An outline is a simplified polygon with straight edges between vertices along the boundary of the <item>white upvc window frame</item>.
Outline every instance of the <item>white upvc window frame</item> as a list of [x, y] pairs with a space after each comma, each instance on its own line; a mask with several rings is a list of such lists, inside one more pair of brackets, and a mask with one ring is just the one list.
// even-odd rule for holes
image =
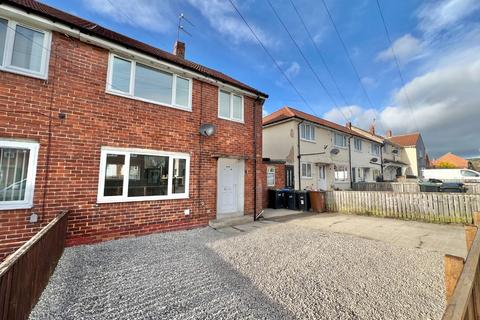
[[[370, 153], [373, 155], [378, 156], [380, 156], [381, 150], [381, 146], [377, 144], [373, 143], [371, 143]], [[378, 151], [373, 151], [376, 150]]]
[[[270, 187], [274, 187], [276, 182], [276, 171], [275, 167], [267, 167], [267, 186]], [[269, 178], [270, 178], [274, 181], [271, 183], [269, 183]]]
[[[305, 123], [301, 123], [300, 126], [300, 140], [308, 142], [312, 142], [314, 143], [316, 142], [316, 138], [315, 135], [316, 135], [315, 131], [315, 127], [313, 124]], [[310, 139], [308, 138], [307, 137], [307, 129], [309, 132]]]
[[[98, 188], [97, 197], [97, 203], [114, 203], [127, 202], [152, 201], [178, 199], [189, 199], [189, 185], [190, 163], [190, 156], [188, 153], [168, 152], [146, 149], [124, 148], [106, 147], [102, 147], [101, 151]], [[146, 196], [128, 197], [129, 176], [130, 172], [130, 155], [132, 154], [154, 156], [165, 156], [169, 158], [168, 163], [168, 180], [167, 195]], [[125, 155], [123, 183], [123, 194], [118, 196], [104, 196], [107, 154]], [[185, 193], [172, 193], [173, 185], [173, 159], [182, 159], [186, 160], [185, 187]]]
[[[349, 174], [348, 166], [346, 165], [341, 164], [339, 165], [334, 165], [334, 181], [337, 182], [348, 182], [350, 173]], [[340, 179], [338, 178], [337, 173], [338, 172], [344, 172], [345, 174], [344, 178]]]
[[[359, 138], [354, 138], [354, 150], [357, 152], [362, 152], [363, 146], [363, 140]], [[360, 148], [357, 148], [357, 142], [359, 142], [359, 144]]]
[[[191, 112], [192, 110], [192, 105], [193, 83], [192, 78], [177, 74], [148, 64], [149, 63], [139, 62], [110, 52], [109, 56], [107, 77], [106, 86], [106, 93], [131, 99], [153, 104]], [[138, 63], [152, 69], [172, 75], [172, 103], [164, 103], [136, 96], [134, 91], [135, 85], [135, 75], [137, 62]], [[113, 63], [115, 58], [121, 59], [131, 63], [130, 76], [129, 93], [112, 88], [113, 67]], [[189, 89], [188, 106], [183, 106], [176, 103], [176, 89], [177, 78], [181, 78], [189, 81]]]
[[[244, 99], [244, 95], [221, 87], [219, 87], [218, 90], [218, 118], [231, 121], [240, 123], [244, 123], [244, 117], [245, 119], [244, 111], [245, 113]], [[220, 95], [222, 91], [230, 96], [230, 113], [229, 111], [230, 116], [229, 117], [225, 117], [220, 114]], [[233, 96], [236, 96], [241, 98], [241, 103], [242, 109], [241, 113], [242, 117], [241, 119], [233, 118]]]
[[[48, 79], [48, 71], [51, 48], [51, 41], [52, 37], [51, 32], [25, 23], [16, 21], [4, 16], [0, 16], [0, 19], [7, 20], [7, 27], [4, 52], [3, 57], [0, 57], [0, 71], [4, 71], [22, 75], [45, 80]], [[40, 71], [37, 72], [32, 70], [26, 69], [12, 65], [13, 49], [17, 25], [44, 34], [43, 44], [35, 43], [42, 46], [42, 54]]]
[[[336, 147], [344, 149], [346, 149], [348, 146], [347, 136], [345, 134], [337, 133], [339, 132], [334, 132], [333, 135], [333, 143]], [[344, 144], [342, 145], [337, 145], [336, 137], [338, 136], [341, 136]]]
[[24, 200], [12, 201], [4, 202], [0, 200], [0, 210], [28, 209], [33, 208], [33, 203], [35, 183], [37, 166], [38, 159], [39, 143], [35, 142], [30, 142], [18, 140], [4, 139], [0, 139], [0, 147], [9, 148], [25, 149], [29, 149], [30, 154], [29, 155], [28, 171], [27, 173]]
[[[312, 168], [312, 163], [308, 162], [301, 162], [301, 178], [306, 179], [312, 179], [313, 175], [312, 172], [313, 166]], [[305, 173], [308, 174], [308, 167], [310, 167], [310, 175], [304, 175], [304, 165], [305, 167]]]

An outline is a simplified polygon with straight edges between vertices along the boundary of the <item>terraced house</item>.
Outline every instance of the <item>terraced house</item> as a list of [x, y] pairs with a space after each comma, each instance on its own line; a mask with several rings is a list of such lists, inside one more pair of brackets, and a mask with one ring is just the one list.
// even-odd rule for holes
[[261, 129], [262, 105], [267, 95], [226, 75], [185, 59], [185, 43], [176, 42], [173, 54], [150, 46], [34, 0], [0, 1], [0, 259], [26, 241], [43, 225], [64, 209], [70, 209], [67, 244], [88, 243], [164, 230], [183, 229], [206, 225], [211, 218], [250, 214], [261, 209], [261, 190], [256, 185], [257, 162], [261, 160]]

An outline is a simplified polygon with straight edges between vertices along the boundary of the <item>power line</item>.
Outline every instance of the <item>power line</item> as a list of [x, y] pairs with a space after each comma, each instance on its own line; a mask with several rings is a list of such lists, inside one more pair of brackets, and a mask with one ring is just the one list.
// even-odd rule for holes
[[332, 101], [334, 105], [340, 112], [347, 122], [348, 121], [349, 121], [341, 109], [339, 108], [337, 103], [329, 91], [321, 80], [319, 76], [312, 66], [300, 47], [281, 18], [280, 17], [278, 13], [272, 4], [270, 0], [266, 0], [277, 18], [287, 33], [297, 49], [309, 68], [314, 75], [316, 79], [328, 96]]
[[299, 18], [305, 30], [315, 49], [321, 60], [321, 61], [328, 73], [338, 92], [342, 98], [345, 105], [349, 105], [349, 103], [346, 98], [339, 86], [331, 70], [328, 66], [325, 59], [313, 38], [313, 37], [308, 29], [304, 20], [302, 16], [293, 1], [294, 0], [290, 0], [291, 5], [293, 6], [294, 10]]
[[287, 81], [297, 94], [307, 107], [311, 110], [314, 115], [318, 117], [318, 116], [314, 110], [299, 91], [292, 82], [286, 74], [281, 68], [278, 63], [274, 58], [272, 55], [259, 38], [252, 28], [248, 23], [237, 7], [235, 5], [232, 0], [228, 0], [234, 9], [246, 25], [251, 32], [254, 37], [272, 61], [277, 68]]
[[387, 38], [389, 43], [392, 54], [393, 55], [396, 67], [397, 70], [403, 86], [403, 91], [407, 101], [407, 105], [410, 110], [413, 121], [418, 132], [419, 130], [418, 125], [415, 118], [413, 109], [412, 107], [410, 98], [407, 92], [406, 83], [401, 70], [399, 61], [394, 49], [392, 40], [391, 39], [382, 10], [379, 0], [376, 0], [376, 2], [385, 32]]
[[361, 78], [357, 69], [354, 64], [350, 54], [344, 41], [336, 25], [325, 1], [326, 0], [322, 0], [323, 5], [325, 9], [331, 23], [339, 39], [346, 54], [350, 64], [352, 67], [360, 85], [362, 88], [363, 92], [367, 99], [371, 108], [373, 109], [373, 104], [371, 99], [365, 87], [362, 82]]

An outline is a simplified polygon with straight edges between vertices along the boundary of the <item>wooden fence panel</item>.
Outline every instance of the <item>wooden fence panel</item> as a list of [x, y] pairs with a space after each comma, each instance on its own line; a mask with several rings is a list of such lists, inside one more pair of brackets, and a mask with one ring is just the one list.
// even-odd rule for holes
[[0, 265], [0, 319], [19, 320], [27, 319], [32, 309], [35, 305], [55, 268], [57, 263], [63, 252], [67, 227], [68, 212], [64, 211], [15, 252], [4, 260]]
[[[353, 184], [353, 191], [391, 191], [401, 193], [413, 193], [420, 192], [420, 189], [418, 183], [408, 182], [357, 182]], [[480, 194], [480, 183], [465, 183], [465, 187], [467, 188], [467, 194]]]
[[423, 193], [370, 192], [358, 191], [328, 191], [326, 194], [326, 206], [329, 212], [336, 212], [353, 213], [377, 216], [441, 223], [473, 223], [472, 213], [477, 212], [480, 205], [480, 194]]

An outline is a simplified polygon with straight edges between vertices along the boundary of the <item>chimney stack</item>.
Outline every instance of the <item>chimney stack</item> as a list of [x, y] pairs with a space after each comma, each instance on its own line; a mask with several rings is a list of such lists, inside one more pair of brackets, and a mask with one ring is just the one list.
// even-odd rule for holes
[[185, 59], [185, 43], [178, 40], [175, 43], [174, 47], [173, 54], [183, 59]]
[[373, 135], [375, 135], [375, 124], [371, 124], [373, 125], [370, 125], [369, 130], [369, 132]]
[[386, 135], [387, 133], [387, 137], [389, 138], [393, 136], [392, 131], [391, 129], [388, 129]]

